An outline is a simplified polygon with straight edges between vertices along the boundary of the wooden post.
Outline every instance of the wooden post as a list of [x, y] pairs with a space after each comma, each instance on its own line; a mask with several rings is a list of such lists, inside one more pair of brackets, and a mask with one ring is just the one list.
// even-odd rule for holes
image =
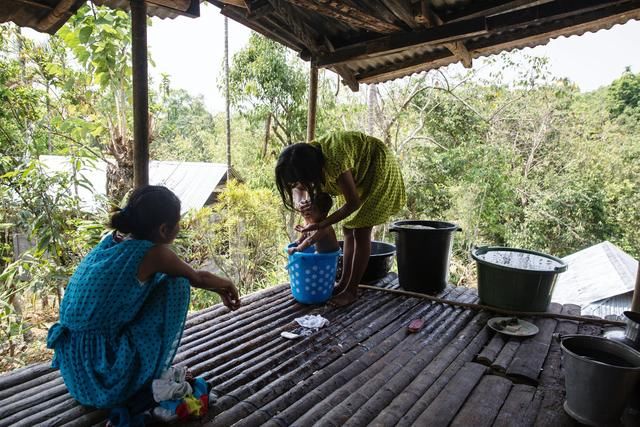
[[228, 17], [224, 17], [224, 29], [225, 33], [224, 48], [225, 89], [226, 119], [226, 137], [227, 171], [227, 182], [229, 182], [231, 178], [231, 132], [230, 109], [230, 95], [229, 64], [229, 53], [228, 42], [229, 38], [228, 27]]
[[631, 311], [640, 313], [640, 263], [639, 261], [638, 266], [637, 274], [634, 292], [632, 301], [631, 310]]
[[318, 69], [310, 64], [309, 81], [309, 91], [308, 112], [307, 135], [307, 142], [311, 142], [315, 139], [316, 117], [317, 98], [318, 80]]
[[133, 110], [134, 134], [133, 149], [134, 187], [148, 185], [149, 181], [149, 123], [148, 100], [148, 74], [146, 12], [146, 5], [145, 0], [130, 0], [131, 12], [132, 52]]

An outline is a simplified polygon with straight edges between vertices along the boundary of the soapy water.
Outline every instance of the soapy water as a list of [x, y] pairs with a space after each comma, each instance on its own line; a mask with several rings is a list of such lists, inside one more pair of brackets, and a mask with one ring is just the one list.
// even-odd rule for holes
[[436, 227], [426, 226], [427, 225], [413, 224], [403, 224], [398, 226], [398, 228], [404, 229], [419, 230], [432, 230], [436, 229]]
[[503, 251], [497, 250], [495, 251], [489, 251], [484, 254], [477, 255], [477, 258], [486, 262], [516, 269], [536, 271], [555, 271], [555, 268], [563, 266], [562, 264], [555, 260], [539, 255], [521, 252], [511, 251]]

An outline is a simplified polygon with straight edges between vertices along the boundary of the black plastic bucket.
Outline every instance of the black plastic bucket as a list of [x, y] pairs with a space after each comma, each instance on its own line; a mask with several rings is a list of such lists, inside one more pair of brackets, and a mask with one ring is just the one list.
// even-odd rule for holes
[[501, 247], [480, 247], [472, 250], [471, 255], [477, 263], [478, 281], [478, 290], [481, 302], [488, 305], [509, 310], [542, 312], [547, 310], [558, 274], [567, 270], [567, 263], [557, 258], [543, 253], [520, 249]]
[[[363, 284], [371, 284], [380, 280], [386, 276], [391, 269], [396, 250], [395, 246], [386, 242], [376, 241], [371, 241], [371, 252], [366, 269], [360, 282]], [[341, 251], [338, 261], [338, 265], [336, 275], [336, 280], [340, 279], [342, 273], [343, 255]], [[341, 250], [343, 247], [343, 241], [341, 239], [339, 243]]]
[[389, 230], [396, 233], [396, 246], [399, 281], [400, 287], [410, 291], [433, 294], [443, 291], [448, 284], [449, 266], [451, 252], [453, 241], [453, 233], [461, 230], [458, 226], [452, 223], [437, 221], [410, 220], [394, 221]]

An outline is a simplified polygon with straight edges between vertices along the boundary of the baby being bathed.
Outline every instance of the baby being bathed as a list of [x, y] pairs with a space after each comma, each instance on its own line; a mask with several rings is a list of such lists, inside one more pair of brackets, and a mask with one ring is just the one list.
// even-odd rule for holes
[[[338, 251], [340, 247], [337, 240], [335, 232], [332, 226], [327, 226], [319, 230], [308, 232], [303, 232], [300, 238], [296, 241], [294, 246], [288, 249], [289, 254], [303, 251], [311, 245], [315, 245], [316, 253], [328, 253]], [[333, 204], [331, 196], [327, 193], [321, 192], [315, 198], [308, 208], [303, 210], [303, 215], [305, 222], [304, 226], [300, 225], [296, 226], [296, 230], [299, 231], [310, 224], [317, 224], [326, 219]]]

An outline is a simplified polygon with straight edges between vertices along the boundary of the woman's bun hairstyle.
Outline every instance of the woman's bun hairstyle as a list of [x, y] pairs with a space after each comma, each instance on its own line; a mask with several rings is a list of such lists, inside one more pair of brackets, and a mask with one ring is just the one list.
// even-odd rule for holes
[[181, 204], [179, 198], [170, 190], [163, 186], [146, 185], [135, 189], [131, 194], [125, 207], [117, 210], [111, 215], [109, 225], [120, 233], [133, 235], [136, 239], [153, 240], [155, 234], [163, 223], [174, 228], [180, 218]]

